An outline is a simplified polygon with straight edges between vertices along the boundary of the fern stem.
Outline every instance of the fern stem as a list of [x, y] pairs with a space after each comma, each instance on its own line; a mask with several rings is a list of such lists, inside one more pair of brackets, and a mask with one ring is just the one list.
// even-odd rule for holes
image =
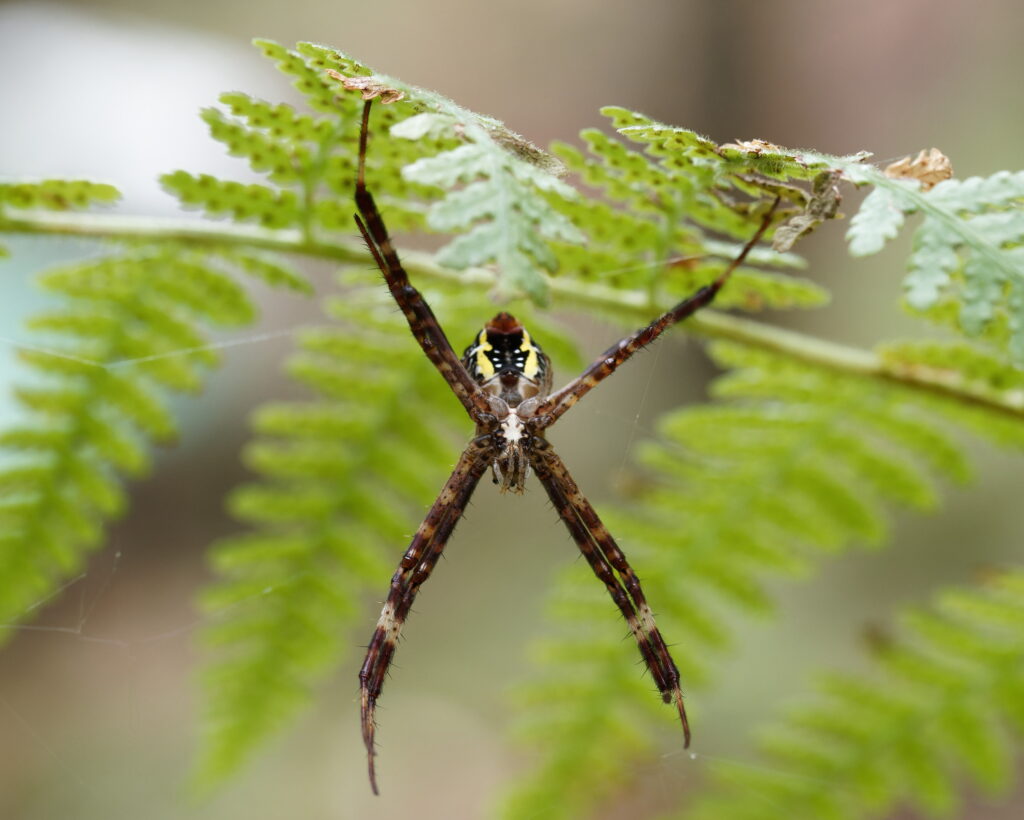
[[[1024, 415], [1024, 399], [1016, 394], [974, 391], [960, 383], [958, 373], [919, 366], [897, 369], [889, 367], [877, 354], [764, 323], [706, 309], [686, 322], [687, 327], [701, 336], [737, 342], [829, 370], [882, 381], [1002, 414], [1019, 421]], [[348, 263], [369, 264], [373, 260], [359, 241], [329, 242], [307, 240], [299, 230], [280, 230], [179, 219], [130, 217], [88, 214], [67, 215], [42, 212], [24, 215], [17, 219], [0, 218], [0, 233], [63, 236], [98, 239], [166, 241], [205, 246], [239, 245]], [[589, 306], [605, 314], [645, 320], [661, 310], [644, 291], [621, 291], [600, 284], [555, 277], [548, 282], [553, 303], [566, 307]], [[494, 286], [494, 273], [481, 267], [458, 272], [435, 264], [430, 254], [406, 250], [402, 253], [404, 264], [412, 277], [487, 288]]]

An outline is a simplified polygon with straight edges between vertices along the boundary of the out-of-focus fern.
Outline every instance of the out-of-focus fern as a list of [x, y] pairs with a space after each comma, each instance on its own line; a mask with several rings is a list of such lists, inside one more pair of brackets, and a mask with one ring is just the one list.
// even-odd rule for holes
[[[0, 480], [0, 622], [12, 622], [81, 566], [85, 550], [101, 543], [104, 522], [122, 511], [125, 501], [120, 480], [145, 473], [149, 463], [148, 444], [171, 441], [177, 429], [167, 403], [169, 392], [195, 392], [218, 357], [207, 346], [206, 327], [243, 325], [253, 320], [254, 307], [236, 277], [248, 273], [292, 287], [309, 286], [269, 257], [234, 249], [197, 251], [172, 244], [140, 247], [52, 271], [39, 278], [43, 288], [61, 298], [61, 306], [36, 315], [27, 324], [40, 335], [40, 344], [21, 348], [19, 355], [36, 377], [15, 392], [29, 420], [0, 434], [4, 457]], [[82, 190], [81, 184], [55, 186], [48, 182], [36, 202]], [[105, 200], [110, 195], [106, 186], [90, 188]]]
[[[261, 480], [240, 488], [231, 498], [232, 512], [253, 530], [215, 545], [212, 558], [221, 580], [204, 596], [214, 624], [205, 630], [206, 641], [224, 651], [207, 672], [207, 735], [200, 771], [204, 782], [213, 783], [230, 773], [266, 734], [281, 726], [308, 698], [311, 690], [348, 654], [352, 624], [367, 586], [380, 595], [391, 572], [395, 551], [414, 530], [466, 439], [466, 414], [433, 368], [424, 364], [422, 353], [385, 288], [367, 284], [365, 273], [349, 279], [363, 286], [329, 302], [327, 311], [337, 324], [303, 333], [289, 371], [317, 394], [311, 401], [268, 405], [257, 411], [253, 422], [258, 438], [246, 448], [245, 459]], [[426, 295], [455, 341], [472, 338], [490, 307], [478, 292], [429, 289]], [[579, 366], [578, 358], [559, 332], [524, 306], [516, 310], [544, 337], [547, 350], [568, 366]]]
[[1024, 172], [999, 172], [988, 178], [948, 179], [923, 192], [917, 181], [889, 179], [874, 170], [851, 169], [853, 179], [876, 186], [863, 203], [848, 232], [851, 253], [859, 256], [875, 253], [900, 231], [906, 215], [919, 213], [924, 217], [914, 234], [914, 249], [908, 261], [909, 272], [905, 284], [908, 303], [915, 309], [929, 309], [946, 297], [953, 297], [959, 305], [959, 325], [968, 336], [978, 336], [994, 319], [1002, 319], [1009, 331], [1011, 353], [1018, 364], [1024, 364]]
[[62, 180], [58, 179], [39, 182], [15, 183], [0, 183], [0, 205], [9, 209], [64, 211], [74, 209], [83, 209], [93, 205], [111, 204], [121, 197], [116, 188], [111, 185], [84, 180]]
[[[649, 477], [633, 505], [602, 511], [636, 566], [642, 567], [648, 598], [657, 602], [659, 621], [691, 692], [707, 679], [714, 651], [728, 644], [729, 611], [759, 612], [771, 606], [763, 583], [773, 575], [804, 576], [824, 556], [857, 544], [878, 545], [885, 539], [887, 502], [926, 510], [936, 504], [935, 478], [966, 479], [968, 465], [945, 429], [950, 421], [1005, 443], [1024, 444], [1024, 418], [1017, 421], [848, 375], [840, 375], [741, 346], [719, 343], [712, 347], [713, 358], [731, 371], [714, 384], [715, 404], [672, 412], [659, 421], [660, 439], [640, 445], [637, 457]], [[506, 803], [505, 817], [581, 817], [630, 775], [625, 763], [650, 749], [654, 720], [667, 718], [652, 711], [649, 681], [638, 679], [628, 661], [628, 648], [609, 625], [606, 603], [580, 566], [564, 573], [553, 594], [551, 611], [559, 631], [536, 648], [541, 667], [535, 680], [520, 693], [527, 706], [521, 722], [541, 761]], [[992, 350], [989, 364], [1005, 374], [1015, 371]]]
[[753, 765], [713, 763], [715, 788], [681, 816], [691, 820], [776, 820], [780, 806], [792, 820], [861, 820], [888, 816], [897, 806], [910, 805], [926, 817], [950, 817], [959, 805], [958, 784], [968, 778], [984, 795], [1004, 795], [1013, 779], [1014, 759], [1010, 737], [1018, 744], [1024, 732], [1024, 572], [1017, 570], [990, 576], [976, 588], [950, 590], [940, 595], [931, 610], [906, 613], [900, 636], [879, 645], [875, 675], [854, 677], [834, 675], [827, 678], [814, 702], [793, 709], [787, 717], [762, 734], [762, 758]]
[[[85, 209], [93, 205], [105, 205], [113, 203], [120, 198], [120, 193], [114, 186], [85, 180], [64, 180], [56, 179], [37, 182], [12, 183], [0, 182], [0, 214], [22, 211], [64, 211]], [[0, 258], [7, 256], [9, 252], [5, 246], [0, 245]]]

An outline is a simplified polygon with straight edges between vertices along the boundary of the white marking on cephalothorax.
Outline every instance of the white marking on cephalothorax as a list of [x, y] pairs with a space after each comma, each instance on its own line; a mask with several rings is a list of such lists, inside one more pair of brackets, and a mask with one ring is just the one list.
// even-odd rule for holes
[[500, 423], [500, 431], [504, 444], [503, 451], [494, 459], [493, 466], [495, 473], [501, 477], [500, 483], [502, 492], [512, 491], [518, 493], [523, 492], [525, 481], [530, 471], [529, 464], [525, 449], [528, 437], [524, 421], [512, 407]]
[[518, 415], [515, 410], [510, 410], [509, 415], [500, 423], [502, 435], [506, 444], [506, 451], [515, 448], [524, 438], [524, 424], [522, 419]]

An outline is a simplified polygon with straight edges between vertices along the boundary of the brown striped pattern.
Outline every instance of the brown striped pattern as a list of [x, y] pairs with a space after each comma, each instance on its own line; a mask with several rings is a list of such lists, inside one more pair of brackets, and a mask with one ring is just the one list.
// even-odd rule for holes
[[388, 596], [367, 649], [367, 653], [359, 674], [361, 697], [361, 717], [363, 738], [367, 749], [369, 777], [374, 794], [378, 794], [374, 765], [375, 707], [395, 652], [402, 627], [420, 587], [428, 578], [436, 565], [481, 476], [488, 466], [488, 451], [480, 440], [474, 440], [466, 450], [413, 538], [392, 579]]
[[741, 264], [769, 227], [780, 198], [776, 198], [753, 237], [746, 243], [741, 252], [714, 281], [683, 300], [660, 317], [609, 348], [578, 377], [550, 396], [537, 411], [537, 416], [545, 418], [545, 426], [549, 426], [599, 383], [609, 376], [635, 353], [655, 341], [665, 330], [711, 303], [736, 268]]
[[610, 595], [620, 610], [636, 640], [645, 664], [650, 671], [664, 702], [675, 704], [683, 727], [685, 747], [689, 747], [691, 735], [682, 697], [679, 672], [655, 623], [653, 614], [645, 598], [638, 577], [628, 563], [626, 557], [580, 490], [560, 458], [549, 448], [534, 449], [532, 460], [534, 470], [563, 522], [597, 577], [604, 583]]
[[355, 202], [359, 215], [355, 216], [355, 221], [369, 250], [383, 274], [392, 295], [408, 321], [411, 331], [426, 355], [439, 371], [470, 415], [475, 421], [479, 412], [488, 412], [488, 405], [479, 386], [468, 372], [455, 352], [431, 309], [417, 289], [412, 286], [396, 252], [373, 198], [365, 186], [365, 162], [369, 115], [372, 101], [368, 99], [364, 104]]

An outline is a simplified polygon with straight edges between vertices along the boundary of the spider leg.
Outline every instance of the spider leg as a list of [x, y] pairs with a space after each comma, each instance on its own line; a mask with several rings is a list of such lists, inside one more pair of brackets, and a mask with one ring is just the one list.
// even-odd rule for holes
[[675, 704], [682, 724], [685, 748], [689, 746], [691, 735], [683, 701], [679, 673], [643, 593], [638, 577], [628, 563], [624, 554], [576, 484], [565, 465], [551, 447], [534, 451], [533, 463], [534, 470], [566, 527], [597, 577], [602, 581], [626, 620], [636, 640], [642, 656], [665, 702]]
[[369, 116], [372, 100], [364, 102], [359, 148], [358, 171], [355, 193], [355, 202], [358, 213], [354, 218], [366, 244], [383, 275], [391, 293], [406, 318], [411, 330], [424, 352], [441, 374], [475, 422], [477, 412], [488, 412], [488, 404], [479, 387], [456, 354], [431, 309], [419, 291], [412, 286], [395, 250], [379, 211], [365, 184], [365, 163]]
[[373, 793], [378, 794], [374, 763], [375, 707], [395, 652], [402, 627], [420, 587], [431, 574], [489, 462], [487, 456], [474, 441], [463, 453], [453, 472], [414, 536], [392, 579], [388, 596], [367, 649], [367, 653], [359, 674], [361, 697], [361, 714], [362, 732], [368, 755], [368, 772]]
[[635, 353], [653, 342], [668, 328], [711, 303], [736, 268], [741, 265], [751, 250], [762, 237], [768, 228], [780, 198], [778, 196], [763, 218], [757, 231], [744, 246], [740, 253], [712, 283], [703, 287], [677, 304], [660, 317], [609, 348], [578, 377], [548, 397], [536, 411], [538, 417], [548, 417], [545, 426], [550, 426], [596, 385], [609, 376]]

